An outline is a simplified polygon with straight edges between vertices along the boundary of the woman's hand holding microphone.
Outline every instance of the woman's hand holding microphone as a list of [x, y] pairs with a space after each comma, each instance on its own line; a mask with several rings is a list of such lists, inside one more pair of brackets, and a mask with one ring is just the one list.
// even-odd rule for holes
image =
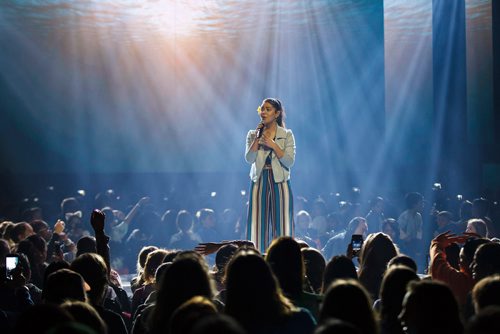
[[263, 135], [264, 129], [264, 125], [261, 121], [256, 128], [255, 133], [256, 134], [253, 140], [250, 150], [254, 152], [258, 150], [259, 144], [261, 144], [261, 142], [260, 141]]

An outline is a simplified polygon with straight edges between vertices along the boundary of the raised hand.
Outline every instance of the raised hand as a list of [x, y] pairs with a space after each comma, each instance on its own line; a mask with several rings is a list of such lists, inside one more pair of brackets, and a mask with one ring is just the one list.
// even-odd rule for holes
[[259, 142], [260, 144], [265, 146], [269, 148], [275, 150], [273, 149], [277, 146], [276, 145], [275, 141], [271, 138], [263, 134]]
[[202, 255], [208, 255], [216, 252], [223, 246], [228, 243], [220, 242], [208, 242], [206, 243], [200, 243], [195, 247], [195, 251], [201, 254]]
[[473, 232], [464, 232], [463, 235], [468, 236], [470, 238], [483, 238], [482, 236], [477, 233]]
[[354, 249], [353, 251], [352, 243], [349, 243], [346, 250], [346, 254], [345, 254], [348, 258], [352, 260], [355, 256], [358, 256], [358, 254], [355, 254]]
[[256, 129], [256, 137], [257, 139], [262, 137], [264, 125], [261, 121], [261, 123], [259, 123]]
[[27, 282], [27, 281], [23, 273], [22, 268], [20, 263], [19, 262], [15, 269], [11, 270], [11, 275], [12, 279], [11, 280], [7, 280], [7, 286], [12, 289], [16, 289], [24, 287]]
[[103, 232], [104, 230], [105, 218], [105, 214], [101, 211], [97, 209], [94, 209], [91, 216], [91, 224], [95, 232]]
[[58, 219], [54, 226], [54, 233], [59, 234], [60, 234], [64, 231], [65, 227], [65, 221]]
[[450, 232], [449, 230], [438, 235], [433, 239], [441, 245], [442, 249], [447, 247], [453, 243], [457, 243], [459, 244], [464, 243], [467, 239], [471, 238], [471, 235], [463, 234], [458, 236]]

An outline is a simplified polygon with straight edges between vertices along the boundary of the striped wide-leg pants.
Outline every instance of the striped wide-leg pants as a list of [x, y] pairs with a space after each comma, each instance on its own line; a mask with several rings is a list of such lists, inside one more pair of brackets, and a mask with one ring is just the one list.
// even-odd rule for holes
[[275, 183], [273, 176], [272, 169], [264, 169], [258, 181], [251, 183], [249, 195], [250, 196], [248, 209], [247, 224], [247, 239], [253, 241], [255, 245], [261, 252], [265, 252], [267, 248], [273, 239], [282, 236], [294, 236], [293, 211], [293, 197], [289, 181], [279, 183]]

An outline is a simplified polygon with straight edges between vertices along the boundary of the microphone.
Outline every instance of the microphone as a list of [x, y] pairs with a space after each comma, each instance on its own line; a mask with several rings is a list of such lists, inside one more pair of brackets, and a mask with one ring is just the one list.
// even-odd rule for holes
[[257, 130], [256, 136], [257, 138], [261, 138], [263, 134], [264, 125], [265, 124], [261, 123], [258, 125], [260, 126]]

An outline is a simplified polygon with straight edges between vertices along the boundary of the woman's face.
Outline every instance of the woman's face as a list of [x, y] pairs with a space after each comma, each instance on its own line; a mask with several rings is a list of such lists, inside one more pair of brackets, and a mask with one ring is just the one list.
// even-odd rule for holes
[[265, 102], [262, 106], [261, 104], [259, 115], [264, 125], [268, 125], [272, 123], [279, 117], [280, 113], [280, 112], [275, 109], [269, 102]]

